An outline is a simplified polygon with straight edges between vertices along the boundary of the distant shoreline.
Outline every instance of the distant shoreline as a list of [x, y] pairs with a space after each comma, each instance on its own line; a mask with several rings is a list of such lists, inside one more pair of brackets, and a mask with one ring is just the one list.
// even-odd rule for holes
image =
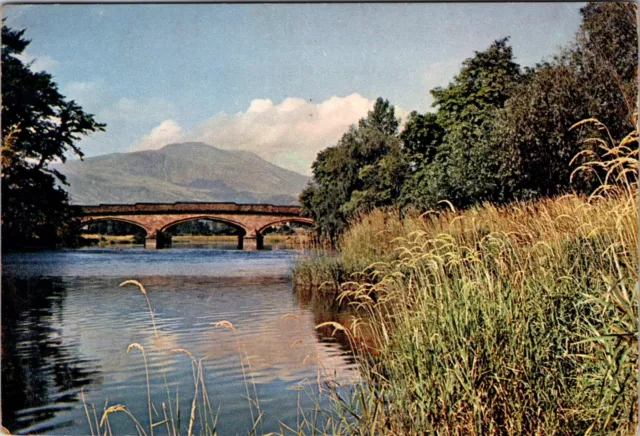
[[[237, 235], [181, 235], [172, 237], [171, 244], [200, 244], [204, 245], [229, 244], [237, 244]], [[134, 235], [122, 235], [118, 236], [114, 235], [84, 234], [82, 237], [99, 245], [134, 244], [136, 243]], [[264, 236], [264, 244], [295, 244], [306, 243], [310, 240], [310, 236], [302, 234], [286, 235], [270, 234]]]

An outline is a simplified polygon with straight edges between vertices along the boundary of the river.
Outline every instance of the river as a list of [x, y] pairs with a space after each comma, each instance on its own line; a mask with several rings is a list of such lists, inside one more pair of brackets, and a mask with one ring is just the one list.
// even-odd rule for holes
[[[140, 247], [66, 250], [4, 254], [2, 260], [2, 424], [15, 433], [94, 434], [106, 407], [123, 404], [148, 432], [149, 409], [147, 388], [151, 393], [153, 422], [170, 421], [154, 427], [155, 434], [172, 433], [171, 421], [186, 435], [195, 388], [193, 363], [202, 359], [202, 376], [209, 404], [203, 404], [202, 382], [198, 386], [198, 406], [193, 430], [199, 434], [216, 415], [218, 434], [248, 434], [257, 421], [256, 433], [281, 432], [283, 424], [296, 429], [303, 413], [313, 410], [316, 400], [326, 409], [326, 400], [318, 396], [318, 380], [332, 380], [347, 389], [357, 380], [357, 371], [347, 348], [314, 329], [319, 317], [292, 293], [291, 269], [299, 252], [288, 250], [245, 251], [207, 247], [186, 247], [163, 250], [145, 250]], [[124, 411], [108, 414], [112, 434], [137, 434], [134, 422]], [[123, 281], [132, 279], [144, 284], [154, 315], [155, 331], [144, 294], [134, 285], [119, 287]], [[144, 356], [139, 348], [126, 349], [135, 342], [144, 348]], [[202, 419], [203, 405], [209, 412]], [[220, 320], [230, 323], [215, 327]]]

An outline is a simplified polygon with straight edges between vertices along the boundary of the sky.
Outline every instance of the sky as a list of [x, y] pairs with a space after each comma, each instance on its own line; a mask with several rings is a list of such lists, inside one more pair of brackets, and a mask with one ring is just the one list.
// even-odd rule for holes
[[32, 40], [22, 59], [32, 63], [32, 69], [50, 72], [62, 93], [107, 125], [106, 131], [82, 139], [79, 145], [87, 157], [112, 153], [157, 149], [172, 142], [201, 141], [220, 148], [248, 150], [279, 166], [309, 175], [311, 164], [320, 150], [335, 144], [347, 129], [370, 111], [377, 97], [388, 99], [396, 108], [396, 114], [405, 119], [410, 111], [434, 111], [429, 90], [450, 83], [464, 60], [487, 48], [494, 40], [509, 36], [517, 63], [529, 66], [549, 58], [572, 39], [579, 28], [581, 3], [404, 3], [370, 4], [299, 4], [11, 5], [2, 7], [6, 25], [14, 29], [26, 29], [25, 38]]

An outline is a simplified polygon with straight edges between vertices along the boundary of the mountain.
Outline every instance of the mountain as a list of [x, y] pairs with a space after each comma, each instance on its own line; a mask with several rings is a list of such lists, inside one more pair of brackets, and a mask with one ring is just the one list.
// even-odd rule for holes
[[158, 150], [110, 154], [51, 166], [66, 176], [69, 185], [64, 188], [69, 192], [71, 203], [84, 205], [116, 203], [198, 201], [250, 203], [296, 204], [298, 195], [304, 188], [309, 178], [298, 173], [284, 169], [268, 162], [251, 152], [219, 149], [203, 143], [190, 142], [168, 145]]

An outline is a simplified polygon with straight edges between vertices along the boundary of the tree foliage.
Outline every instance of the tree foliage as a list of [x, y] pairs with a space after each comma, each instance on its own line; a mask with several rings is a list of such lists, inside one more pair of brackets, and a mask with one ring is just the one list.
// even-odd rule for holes
[[614, 141], [619, 141], [634, 127], [637, 96], [638, 40], [636, 26], [636, 5], [631, 3], [590, 3], [581, 9], [582, 22], [574, 41], [546, 62], [522, 70], [515, 60], [507, 38], [497, 40], [489, 47], [464, 61], [459, 72], [447, 86], [430, 90], [434, 100], [435, 113], [411, 113], [398, 135], [399, 124], [389, 103], [379, 98], [373, 111], [342, 137], [338, 144], [319, 153], [313, 165], [314, 179], [299, 199], [306, 213], [315, 218], [317, 230], [334, 241], [353, 216], [376, 207], [393, 206], [421, 211], [437, 208], [445, 199], [458, 208], [485, 201], [501, 202], [569, 192], [590, 192], [594, 180], [587, 177], [569, 179], [573, 171], [572, 158], [590, 144], [583, 139], [599, 134], [587, 125], [572, 129], [573, 125], [584, 119], [596, 118], [609, 128]]
[[84, 135], [104, 129], [105, 125], [96, 122], [92, 115], [86, 113], [73, 101], [69, 101], [59, 92], [49, 73], [31, 71], [31, 64], [24, 64], [19, 56], [31, 42], [23, 38], [24, 31], [15, 31], [3, 25], [2, 31], [2, 239], [4, 246], [9, 248], [30, 245], [53, 245], [63, 240], [69, 231], [70, 211], [66, 192], [58, 186], [57, 182], [65, 183], [64, 177], [48, 165], [55, 161], [65, 161], [68, 152], [83, 157], [76, 143]]
[[[423, 209], [435, 207], [440, 200], [448, 200], [460, 207], [479, 201], [494, 199], [499, 181], [497, 152], [489, 142], [496, 111], [502, 108], [521, 79], [520, 67], [514, 62], [512, 50], [506, 38], [495, 42], [487, 49], [464, 61], [460, 72], [446, 88], [437, 88], [431, 91], [437, 111], [430, 130], [435, 139], [430, 148], [430, 156], [420, 161], [405, 190], [405, 197], [411, 198], [416, 206]], [[407, 125], [405, 132], [414, 126]]]
[[360, 213], [369, 211], [376, 207], [392, 205], [399, 197], [405, 172], [405, 162], [398, 136], [399, 121], [395, 116], [395, 111], [388, 101], [378, 98], [373, 109], [355, 126], [345, 133], [336, 146], [330, 147], [320, 152], [312, 166], [313, 180], [300, 196], [300, 202], [306, 215], [313, 217], [319, 234], [326, 237], [333, 243], [346, 227], [349, 219]]
[[608, 127], [615, 141], [621, 140], [634, 126], [633, 116], [637, 92], [637, 72], [638, 56], [635, 14], [630, 4], [616, 3], [590, 3], [581, 10], [583, 21], [574, 43], [554, 57], [552, 61], [537, 66], [519, 88], [499, 115], [492, 142], [497, 147], [508, 151], [502, 164], [502, 181], [509, 198], [526, 198], [535, 196], [560, 194], [573, 188], [578, 191], [591, 191], [592, 180], [582, 178], [570, 186], [570, 175], [574, 168], [571, 164], [573, 157], [586, 146], [584, 139], [598, 134], [589, 128], [571, 129], [574, 124], [586, 118], [596, 118]]

